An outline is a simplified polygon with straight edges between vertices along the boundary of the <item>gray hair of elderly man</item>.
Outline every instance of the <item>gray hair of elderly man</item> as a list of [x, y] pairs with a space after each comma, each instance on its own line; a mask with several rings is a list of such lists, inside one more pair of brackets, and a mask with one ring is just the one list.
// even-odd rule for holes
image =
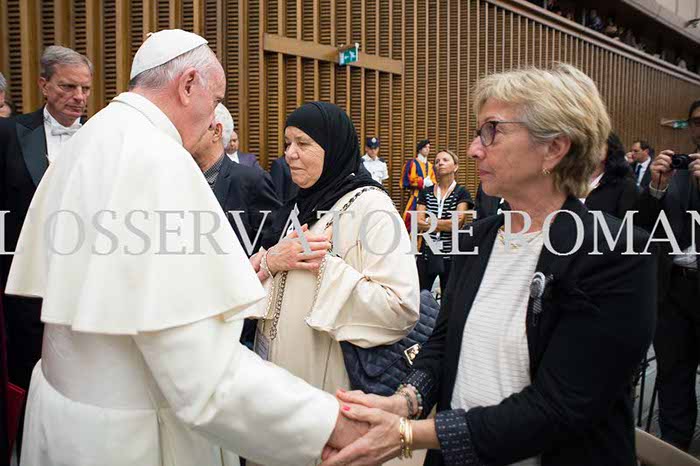
[[219, 103], [215, 109], [215, 122], [222, 125], [222, 142], [225, 148], [228, 146], [234, 130], [234, 121], [229, 111], [223, 104]]
[[198, 71], [203, 85], [207, 85], [207, 79], [211, 71], [221, 66], [214, 52], [210, 49], [208, 45], [204, 44], [178, 56], [159, 66], [141, 72], [130, 81], [129, 88], [131, 90], [137, 87], [153, 90], [161, 89], [165, 87], [182, 73], [189, 68], [193, 68]]
[[94, 71], [92, 63], [87, 57], [69, 48], [57, 45], [53, 45], [46, 48], [43, 53], [40, 62], [41, 67], [40, 72], [40, 76], [49, 81], [56, 71], [56, 67], [62, 65], [71, 65], [75, 66], [80, 65], [87, 66], [92, 75]]
[[7, 89], [7, 83], [6, 79], [2, 73], [0, 73], [0, 93], [5, 92]]

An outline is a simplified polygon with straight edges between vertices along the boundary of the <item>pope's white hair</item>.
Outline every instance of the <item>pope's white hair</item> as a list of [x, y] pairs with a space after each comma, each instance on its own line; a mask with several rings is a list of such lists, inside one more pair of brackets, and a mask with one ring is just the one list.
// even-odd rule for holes
[[164, 88], [188, 68], [193, 68], [198, 71], [202, 84], [206, 86], [210, 72], [216, 69], [220, 64], [216, 56], [207, 44], [203, 44], [167, 62], [152, 69], [146, 70], [134, 77], [129, 84], [130, 89], [137, 87], [154, 90]]
[[222, 142], [225, 148], [228, 146], [234, 130], [234, 121], [229, 111], [223, 104], [219, 103], [215, 109], [215, 122], [222, 125]]

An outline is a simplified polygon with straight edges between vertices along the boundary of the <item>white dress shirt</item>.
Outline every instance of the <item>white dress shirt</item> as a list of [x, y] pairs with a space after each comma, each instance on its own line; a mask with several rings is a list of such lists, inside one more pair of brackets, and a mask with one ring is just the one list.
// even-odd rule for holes
[[236, 163], [240, 163], [239, 157], [238, 155], [238, 151], [235, 151], [235, 152], [228, 154], [230, 153], [227, 153], [228, 157], [234, 162]]
[[649, 157], [646, 161], [641, 163], [641, 168], [639, 172], [636, 176], [636, 185], [640, 185], [643, 178], [646, 172], [649, 167], [651, 161], [651, 157]]
[[45, 106], [43, 111], [44, 117], [44, 125], [47, 147], [47, 157], [50, 163], [53, 163], [58, 155], [64, 143], [69, 140], [72, 136], [82, 125], [79, 118], [74, 121], [70, 127], [66, 127], [59, 123], [50, 113]]

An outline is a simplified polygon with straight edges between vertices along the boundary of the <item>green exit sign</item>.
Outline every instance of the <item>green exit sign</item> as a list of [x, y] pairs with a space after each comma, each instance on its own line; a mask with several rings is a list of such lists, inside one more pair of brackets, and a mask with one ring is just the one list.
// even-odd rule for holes
[[357, 61], [359, 57], [359, 45], [360, 44], [356, 43], [352, 46], [346, 47], [339, 51], [339, 63], [341, 66], [350, 64]]
[[668, 119], [663, 119], [661, 122], [662, 125], [668, 127], [675, 129], [684, 129], [688, 128], [688, 121], [686, 120]]

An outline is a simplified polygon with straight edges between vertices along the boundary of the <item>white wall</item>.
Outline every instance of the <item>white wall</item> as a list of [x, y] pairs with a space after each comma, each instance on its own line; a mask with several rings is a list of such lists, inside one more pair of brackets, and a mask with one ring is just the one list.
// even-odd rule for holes
[[653, 0], [658, 4], [659, 4], [671, 12], [675, 14], [684, 20], [692, 19], [700, 16], [700, 0]]

